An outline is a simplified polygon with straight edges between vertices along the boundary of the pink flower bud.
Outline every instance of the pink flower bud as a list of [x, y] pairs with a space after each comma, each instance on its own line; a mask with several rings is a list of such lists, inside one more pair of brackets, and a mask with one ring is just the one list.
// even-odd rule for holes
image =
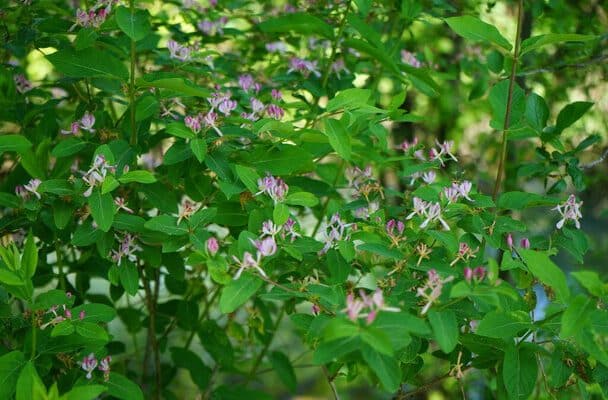
[[82, 320], [85, 318], [85, 311], [83, 310], [82, 309], [79, 313], [79, 319]]
[[511, 250], [513, 247], [513, 243], [514, 245], [512, 234], [510, 233], [508, 234], [507, 235], [506, 240], [507, 244]]
[[483, 280], [486, 274], [486, 269], [482, 266], [477, 266], [473, 271], [473, 275], [475, 280], [478, 281], [478, 282]]
[[64, 313], [66, 318], [71, 319], [72, 317], [72, 315], [71, 310], [67, 309], [66, 309]]
[[464, 272], [464, 277], [467, 282], [470, 283], [472, 279], [473, 275], [473, 271], [471, 268], [467, 267], [465, 267]]
[[526, 237], [524, 238], [522, 238], [520, 242], [520, 246], [525, 249], [529, 249], [530, 247], [530, 242], [528, 238]]
[[219, 244], [218, 240], [214, 237], [212, 237], [207, 240], [206, 244], [207, 250], [211, 256], [215, 256], [219, 249]]

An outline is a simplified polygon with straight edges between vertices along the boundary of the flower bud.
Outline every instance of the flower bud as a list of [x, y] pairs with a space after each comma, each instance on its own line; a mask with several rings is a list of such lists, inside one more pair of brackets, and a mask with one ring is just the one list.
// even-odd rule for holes
[[511, 250], [513, 247], [513, 243], [514, 245], [512, 234], [510, 233], [508, 234], [507, 235], [506, 240], [507, 244]]
[[207, 250], [211, 256], [215, 256], [219, 249], [219, 245], [218, 240], [214, 237], [210, 237], [206, 242], [206, 246]]
[[520, 246], [525, 249], [529, 249], [530, 247], [530, 242], [528, 238], [526, 237], [527, 238], [522, 238], [520, 242]]
[[473, 271], [471, 268], [467, 267], [465, 267], [464, 272], [464, 277], [467, 282], [470, 283], [472, 279], [473, 275]]

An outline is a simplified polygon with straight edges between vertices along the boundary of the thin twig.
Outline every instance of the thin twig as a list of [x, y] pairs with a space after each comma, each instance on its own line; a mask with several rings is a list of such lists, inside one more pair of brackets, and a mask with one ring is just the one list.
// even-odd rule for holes
[[333, 397], [334, 395], [334, 400], [340, 400], [340, 398], [337, 389], [335, 385], [334, 380], [335, 377], [331, 377], [326, 367], [322, 365], [322, 368], [323, 372], [332, 391]]
[[608, 156], [608, 149], [606, 149], [598, 159], [586, 164], [580, 165], [580, 168], [583, 169], [588, 169], [592, 168], [606, 160], [606, 159]]
[[542, 68], [531, 70], [518, 72], [517, 76], [526, 76], [544, 73], [550, 73], [561, 70], [571, 68], [585, 68], [592, 65], [597, 64], [603, 64], [608, 58], [608, 54], [603, 54], [599, 56], [588, 60], [583, 62], [573, 63], [569, 63], [558, 65], [552, 68]]

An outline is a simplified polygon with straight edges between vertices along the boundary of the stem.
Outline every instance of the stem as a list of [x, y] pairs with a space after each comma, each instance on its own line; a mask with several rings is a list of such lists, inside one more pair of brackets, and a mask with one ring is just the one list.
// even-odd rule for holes
[[253, 366], [247, 378], [245, 383], [249, 382], [253, 379], [256, 374], [256, 372], [268, 350], [280, 323], [283, 317], [285, 309], [285, 306], [283, 306], [280, 311], [275, 322], [273, 329], [272, 335], [265, 344], [261, 352], [255, 361]]
[[498, 169], [492, 196], [493, 200], [496, 200], [501, 186], [505, 165], [507, 150], [507, 132], [509, 128], [512, 108], [513, 91], [514, 91], [517, 66], [519, 61], [520, 43], [520, 39], [522, 27], [523, 5], [523, 0], [518, 0], [518, 14], [517, 29], [513, 57], [513, 61], [509, 81], [508, 95], [503, 128], [502, 137], [501, 153], [499, 163]]
[[[208, 317], [208, 314], [211, 306], [217, 297], [219, 296], [220, 292], [219, 287], [205, 304], [205, 307], [199, 319], [199, 324], [204, 321], [204, 319]], [[196, 330], [193, 330], [187, 340], [185, 344], [185, 349], [188, 349], [196, 333]]]
[[329, 385], [333, 395], [334, 399], [335, 400], [340, 400], [340, 398], [336, 387], [334, 382], [334, 378], [330, 376], [328, 371], [326, 367], [322, 365], [322, 368], [323, 372], [326, 377], [328, 384]]
[[345, 28], [347, 16], [350, 10], [351, 3], [349, 0], [348, 3], [339, 25], [338, 32], [333, 41], [332, 48], [329, 59], [324, 72], [323, 71], [322, 85], [323, 90], [326, 88], [331, 68], [335, 59], [340, 39]]
[[[159, 347], [155, 332], [156, 322], [156, 300], [150, 286], [150, 280], [145, 277], [143, 273], [145, 269], [141, 268], [142, 276], [147, 303], [149, 318], [148, 336], [154, 357], [154, 362], [155, 366], [154, 370], [155, 378], [155, 389], [153, 393], [153, 400], [160, 400], [161, 381], [160, 358]], [[157, 287], [158, 285], [158, 280], [155, 280]]]
[[36, 358], [37, 338], [36, 316], [36, 314], [33, 310], [32, 313], [32, 337], [31, 342], [32, 346], [31, 355], [30, 359], [33, 360]]
[[[135, 118], [135, 78], [136, 56], [136, 46], [135, 41], [131, 38], [130, 59], [130, 75], [129, 96], [130, 118], [130, 122], [131, 134], [130, 143], [133, 147], [137, 145], [137, 134]], [[135, 0], [129, 0], [130, 9], [132, 19], [135, 12], [134, 4]]]
[[63, 268], [63, 262], [61, 253], [60, 248], [60, 243], [58, 239], [56, 242], [55, 248], [56, 254], [56, 263], [58, 268], [59, 274], [59, 284], [61, 289], [65, 291], [66, 289], [66, 277]]

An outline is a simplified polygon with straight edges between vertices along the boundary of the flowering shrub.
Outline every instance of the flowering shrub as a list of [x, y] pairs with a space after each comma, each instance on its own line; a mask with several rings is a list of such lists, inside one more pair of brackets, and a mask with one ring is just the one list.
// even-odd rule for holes
[[[553, 257], [565, 251], [580, 265], [589, 245], [581, 221], [587, 210], [578, 195], [588, 184], [579, 161], [600, 138], [593, 134], [576, 145], [563, 134], [593, 106], [588, 102], [567, 103], [551, 120], [548, 102], [520, 80], [528, 56], [556, 48], [601, 50], [603, 38], [593, 34], [553, 33], [522, 36], [524, 2], [506, 3], [518, 16], [502, 22], [518, 28], [509, 40], [495, 26], [439, 1], [428, 9], [419, 2], [330, 1], [276, 6], [270, 2], [192, 0], [159, 2], [17, 0], [0, 10], [4, 28], [0, 73], [2, 136], [0, 287], [3, 338], [0, 348], [0, 398], [45, 399], [275, 398], [283, 390], [305, 393], [304, 377], [320, 376], [335, 398], [355, 385], [374, 388], [368, 398], [417, 396], [446, 381], [458, 383], [448, 396], [477, 392], [477, 398], [570, 398], [608, 395], [608, 286], [596, 272], [579, 269], [566, 275]], [[464, 71], [481, 71], [469, 100], [491, 117], [483, 122], [494, 159], [472, 166], [458, 139], [411, 133], [411, 125], [425, 123], [411, 102], [451, 98], [453, 88], [462, 85], [450, 60], [406, 46], [400, 26], [417, 27], [420, 20], [433, 25], [437, 37], [457, 40], [476, 55], [461, 62]], [[540, 208], [544, 214], [529, 218], [530, 208]], [[515, 146], [537, 150], [516, 155]], [[270, 372], [283, 386], [264, 380]], [[552, 228], [540, 231], [548, 217]]]

